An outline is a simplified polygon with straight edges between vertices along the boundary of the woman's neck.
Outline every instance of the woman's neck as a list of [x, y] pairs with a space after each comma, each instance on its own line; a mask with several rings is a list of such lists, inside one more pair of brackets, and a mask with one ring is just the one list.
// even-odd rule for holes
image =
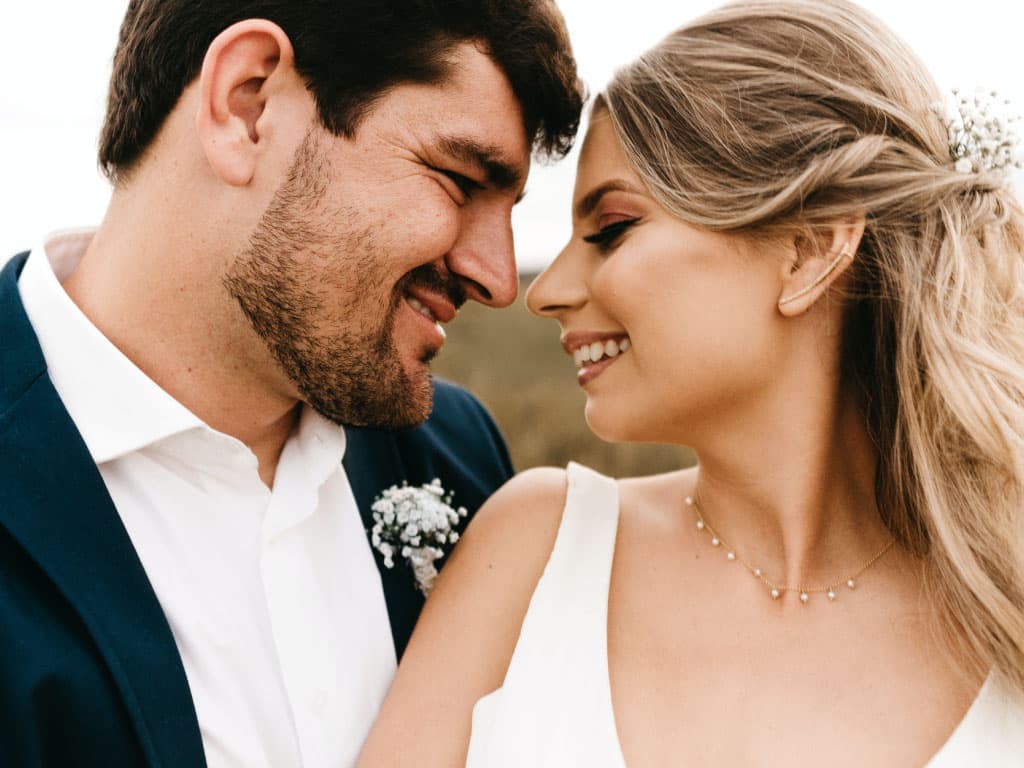
[[779, 402], [770, 408], [760, 408], [761, 420], [748, 414], [732, 429], [718, 425], [713, 438], [695, 446], [701, 466], [694, 495], [707, 521], [746, 562], [757, 565], [775, 582], [790, 585], [826, 585], [845, 578], [874, 556], [891, 539], [876, 506], [875, 485], [877, 454], [868, 433], [865, 417], [854, 395], [821, 387], [815, 392], [806, 382], [802, 392], [780, 388]]

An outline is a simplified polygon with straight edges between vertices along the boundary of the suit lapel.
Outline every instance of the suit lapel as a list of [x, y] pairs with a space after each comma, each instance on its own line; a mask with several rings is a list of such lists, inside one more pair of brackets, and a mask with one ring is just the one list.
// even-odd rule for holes
[[[373, 526], [371, 506], [377, 496], [392, 485], [401, 485], [408, 477], [394, 435], [381, 431], [346, 427], [347, 445], [343, 463], [366, 529]], [[392, 569], [385, 568], [381, 555], [374, 550], [373, 555], [381, 576], [397, 657], [401, 658], [425, 600], [416, 588], [414, 575], [403, 559], [398, 559]]]
[[0, 378], [0, 456], [0, 521], [69, 602], [89, 631], [122, 696], [146, 756], [153, 766], [205, 766], [202, 742], [187, 680], [170, 628], [125, 529], [83, 441], [47, 377], [41, 351], [20, 302], [16, 279], [25, 258], [21, 255], [0, 272], [0, 337], [4, 340]]

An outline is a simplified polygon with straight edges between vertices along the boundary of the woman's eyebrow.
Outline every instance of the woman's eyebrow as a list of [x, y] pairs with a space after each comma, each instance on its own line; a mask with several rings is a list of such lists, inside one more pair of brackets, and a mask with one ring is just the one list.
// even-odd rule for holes
[[614, 191], [623, 191], [638, 194], [645, 194], [643, 189], [623, 180], [614, 179], [603, 183], [582, 197], [576, 204], [574, 210], [575, 218], [580, 219], [584, 218], [592, 213], [604, 195]]

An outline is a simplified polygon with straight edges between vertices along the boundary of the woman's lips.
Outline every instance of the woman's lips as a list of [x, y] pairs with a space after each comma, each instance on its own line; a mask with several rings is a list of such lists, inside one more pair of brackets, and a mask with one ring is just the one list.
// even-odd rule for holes
[[578, 383], [585, 385], [594, 379], [621, 356], [630, 350], [631, 342], [628, 336], [622, 333], [575, 332], [566, 335], [562, 340], [564, 348], [573, 358], [579, 370], [577, 375]]
[[577, 380], [580, 386], [585, 386], [592, 381], [606, 369], [619, 360], [618, 356], [614, 357], [606, 357], [595, 363], [585, 364], [577, 373]]

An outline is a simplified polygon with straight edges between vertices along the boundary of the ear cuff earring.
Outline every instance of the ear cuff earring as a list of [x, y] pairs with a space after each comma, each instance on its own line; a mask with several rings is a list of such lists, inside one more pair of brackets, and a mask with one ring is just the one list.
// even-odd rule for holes
[[836, 257], [819, 276], [814, 279], [810, 284], [788, 296], [779, 300], [778, 304], [781, 306], [797, 299], [811, 292], [829, 278], [830, 276], [842, 262], [845, 257], [851, 260], [855, 257], [844, 247]]

